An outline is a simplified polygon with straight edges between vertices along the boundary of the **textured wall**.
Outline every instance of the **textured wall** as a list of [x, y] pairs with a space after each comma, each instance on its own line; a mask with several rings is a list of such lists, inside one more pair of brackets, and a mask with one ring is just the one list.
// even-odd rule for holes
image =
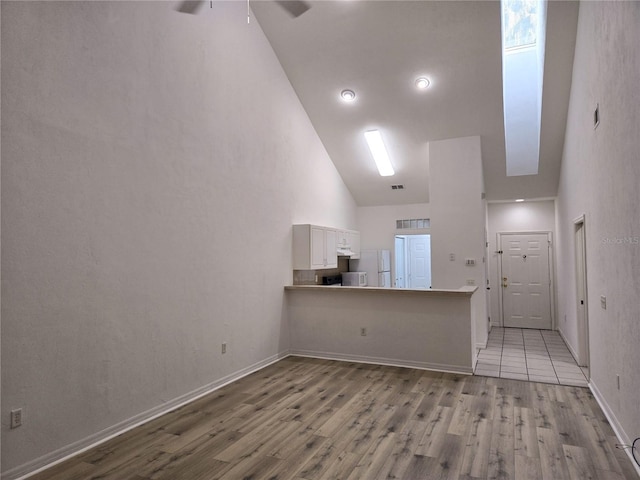
[[396, 230], [396, 220], [403, 219], [430, 218], [430, 208], [428, 203], [422, 203], [420, 204], [397, 205], [362, 207], [358, 207], [357, 211], [358, 227], [361, 233], [361, 249], [394, 249], [394, 239], [396, 235], [423, 233], [429, 233], [423, 230], [418, 231], [414, 230]]
[[[486, 203], [481, 197], [484, 190], [482, 167], [481, 140], [480, 136], [474, 136], [429, 142], [430, 173], [432, 180], [430, 184], [432, 283], [433, 288], [458, 288], [466, 284], [468, 280], [473, 280], [478, 287], [484, 288], [486, 275], [483, 260], [486, 254], [485, 239]], [[488, 324], [486, 310], [486, 295], [482, 294], [478, 305], [481, 310], [474, 315], [477, 320], [476, 330], [478, 346], [485, 345], [488, 334]], [[465, 259], [475, 259], [475, 266], [465, 266]], [[455, 254], [455, 259], [451, 262], [449, 254]]]
[[[640, 138], [640, 93], [638, 89], [640, 78], [640, 2], [582, 2], [580, 8], [570, 104], [558, 200], [558, 257], [559, 317], [568, 319], [561, 323], [561, 329], [573, 348], [577, 348], [576, 299], [573, 220], [585, 214], [586, 233], [589, 333], [592, 383], [613, 416], [617, 427], [632, 439], [640, 435], [640, 410], [637, 405], [640, 388], [640, 303], [637, 298], [640, 287]], [[601, 122], [596, 130], [593, 125], [593, 113], [599, 103]], [[607, 296], [607, 309], [601, 309], [600, 295]], [[616, 374], [620, 374], [620, 390], [616, 384]]]
[[[283, 308], [283, 285], [291, 283], [291, 224], [307, 222], [354, 228], [355, 204], [324, 149], [255, 19], [248, 26], [243, 3], [216, 2], [196, 17], [176, 13], [172, 2], [2, 2], [2, 452], [4, 472], [33, 461], [188, 393], [287, 351], [289, 335]], [[10, 408], [24, 408], [24, 426], [7, 430]], [[220, 355], [222, 341], [229, 343], [227, 355]]]

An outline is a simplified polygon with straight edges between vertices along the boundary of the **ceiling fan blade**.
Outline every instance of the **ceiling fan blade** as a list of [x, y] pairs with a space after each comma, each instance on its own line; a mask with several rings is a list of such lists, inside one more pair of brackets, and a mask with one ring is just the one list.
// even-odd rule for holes
[[294, 17], [298, 17], [310, 9], [310, 5], [307, 2], [299, 0], [277, 0], [276, 3], [277, 3]]
[[176, 10], [182, 13], [196, 14], [200, 7], [206, 2], [203, 0], [184, 0]]

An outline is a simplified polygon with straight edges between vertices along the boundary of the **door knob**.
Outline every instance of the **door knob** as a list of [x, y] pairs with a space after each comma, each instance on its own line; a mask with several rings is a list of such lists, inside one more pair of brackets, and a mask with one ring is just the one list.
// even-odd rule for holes
[[502, 285], [504, 289], [505, 288], [508, 286], [507, 281], [507, 277], [503, 277], [503, 281]]

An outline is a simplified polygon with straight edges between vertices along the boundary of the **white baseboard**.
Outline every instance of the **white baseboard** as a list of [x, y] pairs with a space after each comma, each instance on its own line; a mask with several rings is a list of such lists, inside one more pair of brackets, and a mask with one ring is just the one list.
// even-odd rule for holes
[[282, 352], [249, 366], [190, 392], [153, 408], [78, 441], [1, 474], [1, 480], [22, 480], [51, 467], [109, 440], [117, 436], [198, 399], [226, 385], [268, 366], [288, 356], [290, 352]]
[[473, 371], [472, 367], [468, 367], [453, 365], [440, 364], [393, 359], [378, 357], [374, 357], [327, 352], [322, 352], [302, 350], [291, 350], [290, 355], [295, 356], [315, 358], [340, 361], [344, 361], [391, 366], [421, 369], [449, 373], [472, 375]]
[[575, 361], [577, 365], [579, 365], [577, 352], [576, 352], [574, 348], [567, 339], [564, 333], [561, 329], [557, 330], [563, 340], [565, 344], [568, 348]]
[[[630, 445], [631, 443], [631, 439], [626, 433], [602, 394], [593, 381], [589, 381], [589, 387], [597, 402], [604, 413], [618, 440], [621, 444]], [[628, 448], [623, 451], [625, 451], [636, 471], [640, 478], [640, 467], [635, 461], [632, 456], [631, 449]]]

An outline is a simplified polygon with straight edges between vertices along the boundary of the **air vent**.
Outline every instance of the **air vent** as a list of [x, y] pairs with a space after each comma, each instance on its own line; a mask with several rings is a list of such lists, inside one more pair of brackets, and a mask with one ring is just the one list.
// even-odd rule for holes
[[396, 220], [396, 229], [410, 229], [414, 230], [421, 229], [426, 229], [430, 228], [430, 219], [424, 218], [426, 219], [408, 219]]
[[391, 189], [394, 190], [402, 190], [404, 189], [404, 185], [400, 184], [394, 184], [396, 185], [391, 185]]

